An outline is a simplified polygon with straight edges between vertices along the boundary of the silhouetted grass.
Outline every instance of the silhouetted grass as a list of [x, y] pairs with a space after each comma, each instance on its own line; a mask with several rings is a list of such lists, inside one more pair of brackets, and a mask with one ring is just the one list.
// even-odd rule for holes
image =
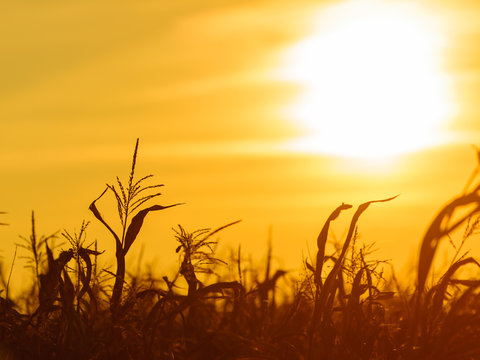
[[[159, 198], [158, 188], [163, 185], [144, 185], [151, 175], [135, 179], [138, 144], [137, 140], [128, 181], [123, 184], [119, 178], [89, 205], [94, 217], [107, 228], [116, 245], [114, 271], [98, 268], [98, 258], [104, 256], [96, 242], [86, 243], [87, 222], [83, 222], [78, 232], [63, 231], [61, 235], [67, 247], [54, 256], [56, 234], [38, 237], [33, 212], [31, 234], [18, 245], [27, 251], [27, 265], [32, 271], [31, 287], [15, 300], [8, 297], [8, 283], [2, 273], [3, 290], [0, 294], [0, 358], [13, 359], [332, 359], [480, 359], [480, 278], [455, 278], [465, 266], [480, 268], [475, 258], [461, 253], [463, 243], [480, 229], [480, 186], [474, 185], [479, 166], [475, 170], [464, 191], [441, 209], [428, 228], [420, 247], [415, 290], [410, 293], [400, 291], [393, 274], [386, 279], [382, 269], [384, 262], [372, 259], [368, 247], [357, 246], [357, 220], [371, 204], [392, 201], [395, 197], [365, 202], [358, 207], [351, 220], [347, 234], [337, 250], [327, 255], [328, 232], [331, 223], [353, 206], [341, 203], [328, 217], [318, 236], [315, 261], [305, 260], [304, 276], [296, 279], [282, 269], [271, 269], [272, 247], [269, 243], [264, 271], [245, 266], [240, 246], [230, 260], [231, 275], [223, 275], [218, 266], [228, 262], [215, 255], [217, 241], [212, 237], [238, 220], [214, 230], [204, 229], [191, 232], [179, 225], [172, 236], [177, 240], [178, 271], [173, 278], [158, 278], [148, 273], [127, 274], [126, 269], [127, 253], [137, 237], [148, 213], [178, 205], [147, 205], [149, 201]], [[430, 285], [431, 268], [440, 243], [459, 227], [465, 227], [463, 238], [457, 247], [451, 263], [443, 275]], [[120, 231], [103, 218], [96, 201], [108, 191], [113, 194], [120, 224]], [[278, 287], [287, 295], [279, 298]], [[200, 273], [214, 276], [199, 277]], [[181, 291], [185, 282], [188, 290]]]

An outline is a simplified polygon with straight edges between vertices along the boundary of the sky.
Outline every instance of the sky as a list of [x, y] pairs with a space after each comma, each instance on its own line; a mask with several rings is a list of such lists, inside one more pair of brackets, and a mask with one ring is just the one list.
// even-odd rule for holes
[[[4, 269], [9, 269], [18, 238], [29, 234], [30, 212], [35, 210], [38, 234], [79, 230], [82, 220], [89, 221], [88, 240], [98, 240], [100, 248], [106, 249], [105, 264], [113, 261], [113, 241], [88, 210], [89, 205], [117, 175], [126, 180], [136, 139], [140, 138], [137, 175], [154, 174], [154, 181], [165, 185], [157, 202], [163, 205], [181, 202], [186, 204], [150, 215], [129, 256], [132, 264], [144, 248], [144, 258], [161, 273], [173, 270], [176, 260], [173, 228], [180, 224], [188, 230], [218, 227], [239, 219], [243, 222], [220, 233], [220, 250], [224, 255], [239, 245], [259, 263], [264, 257], [270, 226], [276, 265], [290, 270], [301, 267], [302, 258], [314, 253], [316, 237], [330, 212], [343, 202], [357, 206], [363, 202], [401, 194], [395, 201], [372, 205], [359, 221], [360, 240], [375, 243], [377, 258], [390, 259], [400, 273], [411, 268], [425, 229], [441, 205], [459, 193], [477, 162], [471, 145], [480, 143], [480, 53], [478, 49], [480, 5], [473, 1], [366, 1], [298, 1], [117, 1], [51, 1], [13, 1], [5, 3], [0, 18], [0, 154], [0, 210], [7, 212], [0, 219], [10, 225], [0, 228]], [[355, 103], [370, 82], [374, 84], [378, 111], [357, 116], [364, 105]], [[332, 238], [342, 238], [353, 210], [332, 229]], [[101, 209], [114, 221], [114, 197], [102, 199]], [[370, 56], [380, 45], [392, 55], [381, 56], [372, 69]], [[422, 120], [444, 116], [438, 128], [423, 125]], [[14, 270], [17, 281], [22, 278], [22, 259], [17, 258]], [[384, 30], [385, 43], [371, 43], [364, 38], [375, 37]], [[389, 26], [391, 13], [399, 14], [397, 28]], [[379, 21], [377, 29], [363, 26], [364, 20]], [[404, 29], [421, 30], [404, 39]], [[349, 41], [348, 34], [358, 32], [364, 36]], [[385, 116], [396, 120], [385, 126]], [[377, 65], [394, 61], [383, 69]], [[413, 147], [400, 147], [414, 140]], [[377, 137], [376, 129], [387, 131]], [[371, 77], [378, 70], [383, 77]], [[388, 87], [395, 81], [398, 89]], [[351, 47], [358, 41], [362, 48]], [[443, 137], [433, 134], [440, 129]], [[343, 97], [333, 97], [337, 90]]]

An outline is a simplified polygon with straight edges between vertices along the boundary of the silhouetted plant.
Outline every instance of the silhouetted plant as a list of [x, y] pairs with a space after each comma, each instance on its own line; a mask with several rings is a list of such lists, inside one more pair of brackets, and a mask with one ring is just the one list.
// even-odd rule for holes
[[37, 296], [39, 287], [39, 276], [44, 266], [44, 261], [46, 261], [46, 254], [44, 250], [44, 244], [49, 240], [54, 240], [57, 236], [57, 232], [47, 236], [43, 235], [39, 237], [36, 232], [35, 219], [34, 211], [31, 212], [31, 232], [28, 237], [20, 236], [22, 242], [16, 244], [21, 248], [25, 249], [29, 254], [26, 256], [19, 257], [26, 260], [26, 264], [25, 267], [31, 269], [34, 275], [34, 281], [33, 292], [31, 295], [32, 298]]
[[184, 277], [188, 284], [188, 293], [191, 294], [196, 290], [199, 282], [195, 273], [213, 273], [213, 266], [220, 264], [227, 264], [222, 260], [214, 256], [215, 248], [218, 242], [217, 240], [211, 240], [212, 236], [224, 229], [241, 221], [235, 221], [211, 231], [210, 229], [203, 229], [197, 230], [191, 233], [187, 232], [181, 225], [178, 225], [178, 230], [174, 228], [176, 240], [181, 244], [176, 248], [176, 252], [180, 253], [181, 261], [180, 274]]
[[[133, 156], [131, 169], [127, 185], [125, 187], [117, 176], [117, 186], [107, 184], [107, 188], [103, 191], [101, 195], [91, 203], [89, 208], [97, 219], [104, 225], [115, 239], [117, 267], [111, 300], [111, 312], [116, 314], [121, 303], [121, 299], [125, 276], [125, 257], [136, 238], [143, 224], [144, 219], [149, 212], [166, 209], [181, 204], [167, 205], [169, 206], [154, 205], [135, 212], [139, 207], [150, 200], [162, 194], [158, 192], [149, 195], [148, 190], [155, 190], [163, 185], [158, 184], [152, 185], [144, 185], [144, 181], [152, 177], [154, 175], [148, 175], [143, 177], [138, 180], [134, 180], [139, 140], [137, 139]], [[116, 198], [118, 213], [121, 224], [121, 230], [120, 235], [106, 222], [96, 206], [96, 202], [110, 189]]]
[[[459, 330], [467, 327], [476, 326], [478, 320], [475, 313], [470, 313], [469, 321], [462, 321], [460, 313], [456, 313], [461, 303], [463, 307], [473, 297], [477, 302], [475, 290], [480, 286], [480, 281], [454, 281], [450, 279], [457, 270], [469, 264], [478, 264], [474, 259], [461, 257], [459, 260], [455, 260], [458, 255], [458, 249], [453, 257], [452, 264], [442, 277], [439, 283], [428, 290], [427, 281], [438, 248], [442, 240], [446, 238], [462, 225], [467, 224], [464, 233], [464, 240], [475, 232], [478, 225], [476, 225], [477, 220], [471, 221], [480, 215], [480, 185], [472, 185], [479, 172], [480, 166], [480, 151], [477, 149], [478, 164], [468, 181], [462, 194], [445, 205], [436, 216], [427, 230], [420, 248], [416, 289], [413, 300], [414, 304], [413, 316], [410, 325], [410, 334], [407, 347], [410, 357], [425, 358], [440, 358], [446, 354], [442, 349], [447, 344], [452, 343], [452, 339], [458, 337], [458, 333], [451, 331], [452, 325]], [[461, 294], [457, 301], [450, 304], [452, 306], [448, 312], [444, 306], [444, 301], [447, 297], [447, 289], [452, 282], [466, 286], [466, 290]], [[457, 350], [459, 355], [463, 353], [462, 349]], [[480, 357], [480, 349], [476, 352]], [[458, 324], [451, 324], [455, 320]]]
[[[63, 231], [62, 235], [66, 240], [66, 250], [54, 251], [49, 237], [37, 237], [33, 212], [31, 236], [22, 238], [21, 246], [29, 251], [28, 264], [38, 287], [38, 306], [35, 312], [21, 313], [17, 299], [8, 299], [8, 282], [0, 271], [5, 290], [0, 291], [0, 358], [38, 359], [256, 359], [303, 360], [307, 359], [416, 360], [479, 359], [480, 352], [480, 262], [463, 250], [466, 241], [480, 232], [480, 187], [476, 181], [480, 171], [476, 168], [461, 195], [445, 205], [429, 226], [420, 247], [416, 287], [413, 293], [400, 289], [393, 272], [390, 276], [398, 292], [393, 292], [381, 269], [384, 262], [370, 258], [370, 246], [358, 246], [358, 219], [372, 203], [389, 201], [394, 198], [367, 202], [358, 207], [352, 218], [344, 241], [327, 254], [330, 224], [352, 205], [341, 204], [328, 217], [318, 237], [315, 260], [304, 261], [305, 272], [299, 281], [283, 269], [273, 268], [271, 238], [269, 242], [265, 265], [254, 266], [252, 260], [244, 263], [240, 247], [235, 251], [229, 276], [222, 273], [225, 262], [214, 253], [218, 242], [213, 235], [237, 222], [230, 223], [215, 230], [205, 229], [189, 232], [180, 225], [174, 231], [174, 238], [178, 242], [179, 270], [173, 279], [156, 277], [152, 272], [142, 276], [139, 265], [134, 275], [125, 274], [125, 257], [136, 238], [148, 213], [175, 205], [142, 207], [146, 202], [159, 196], [158, 185], [144, 185], [149, 176], [136, 180], [134, 176], [138, 147], [137, 139], [129, 179], [124, 185], [118, 178], [90, 206], [90, 210], [115, 238], [117, 267], [114, 273], [106, 269], [96, 270], [99, 253], [96, 241], [86, 246], [87, 223], [83, 222], [78, 232]], [[103, 219], [96, 202], [108, 191], [115, 197], [121, 227], [117, 232]], [[431, 276], [435, 256], [443, 239], [448, 239], [454, 248], [451, 263], [438, 280]], [[115, 279], [112, 294], [101, 277], [111, 273]], [[454, 241], [452, 232], [464, 225], [465, 229], [458, 242]], [[188, 294], [176, 282], [182, 275], [188, 284]], [[479, 275], [466, 278], [461, 271], [468, 267]], [[276, 292], [280, 286], [286, 295], [279, 302]], [[217, 275], [213, 277], [198, 277], [201, 273]]]
[[[332, 332], [331, 325], [331, 320], [334, 302], [339, 282], [339, 278], [344, 259], [356, 230], [357, 222], [362, 213], [373, 203], [391, 201], [397, 196], [386, 199], [369, 201], [360, 205], [352, 218], [347, 235], [342, 248], [341, 252], [335, 260], [334, 265], [328, 274], [324, 283], [322, 279], [322, 270], [325, 257], [325, 248], [327, 240], [330, 223], [338, 217], [341, 211], [351, 208], [352, 206], [348, 204], [342, 204], [336, 208], [328, 218], [317, 239], [318, 250], [317, 257], [316, 269], [314, 269], [315, 278], [315, 293], [314, 306], [309, 333], [308, 358], [313, 360], [313, 342], [318, 326], [321, 332]], [[333, 348], [334, 335], [330, 340], [324, 336], [320, 338], [323, 343], [322, 352], [326, 352], [329, 358], [328, 351]]]

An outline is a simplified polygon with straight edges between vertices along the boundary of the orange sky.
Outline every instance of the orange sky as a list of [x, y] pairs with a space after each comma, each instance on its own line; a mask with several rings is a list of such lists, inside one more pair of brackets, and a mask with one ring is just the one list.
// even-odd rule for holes
[[[82, 219], [91, 220], [89, 239], [99, 239], [101, 249], [113, 249], [113, 241], [88, 211], [88, 204], [103, 191], [105, 182], [112, 183], [117, 175], [126, 178], [136, 137], [140, 138], [138, 175], [153, 173], [157, 181], [166, 185], [159, 203], [186, 202], [183, 206], [149, 216], [138, 244], [132, 248], [131, 261], [144, 243], [148, 260], [155, 259], [158, 270], [168, 272], [175, 260], [175, 242], [171, 228], [180, 223], [189, 230], [219, 226], [241, 218], [243, 222], [221, 234], [222, 252], [241, 243], [246, 252], [261, 260], [270, 224], [273, 228], [274, 253], [287, 268], [299, 267], [302, 254], [314, 251], [315, 240], [328, 214], [343, 201], [355, 205], [368, 200], [402, 194], [391, 203], [373, 205], [363, 216], [358, 227], [364, 241], [376, 241], [379, 258], [391, 258], [400, 271], [414, 259], [419, 240], [438, 208], [461, 190], [476, 161], [470, 144], [479, 144], [480, 53], [477, 48], [480, 38], [480, 5], [471, 1], [441, 2], [432, 0], [414, 2], [442, 23], [447, 47], [438, 58], [449, 78], [457, 113], [447, 123], [448, 132], [455, 135], [455, 142], [383, 159], [381, 163], [338, 158], [324, 154], [290, 151], [281, 144], [302, 134], [303, 128], [282, 111], [301, 92], [301, 85], [275, 77], [289, 48], [311, 34], [312, 14], [335, 2], [296, 1], [191, 1], [173, 2], [141, 1], [134, 4], [125, 1], [63, 2], [50, 0], [41, 2], [17, 1], [2, 5], [0, 73], [1, 169], [0, 210], [9, 212], [0, 220], [11, 225], [1, 228], [3, 256], [8, 266], [18, 235], [28, 235], [30, 210], [36, 210], [39, 233], [79, 229]], [[340, 222], [334, 233], [340, 237], [346, 225]], [[114, 204], [103, 201], [104, 208]]]

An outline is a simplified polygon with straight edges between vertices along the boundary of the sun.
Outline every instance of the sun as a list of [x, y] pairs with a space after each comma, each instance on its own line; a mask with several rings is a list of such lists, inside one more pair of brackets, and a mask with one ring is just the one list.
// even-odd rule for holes
[[370, 0], [351, 0], [323, 9], [315, 16], [312, 34], [286, 50], [284, 65], [278, 75], [285, 80], [301, 85], [301, 93], [285, 110], [286, 115], [300, 124], [307, 135], [295, 143], [297, 147], [307, 150], [352, 157], [374, 158], [399, 154], [430, 146], [446, 140], [441, 129], [455, 113], [449, 76], [442, 67], [442, 55], [446, 45], [446, 38], [436, 18], [414, 3]]

